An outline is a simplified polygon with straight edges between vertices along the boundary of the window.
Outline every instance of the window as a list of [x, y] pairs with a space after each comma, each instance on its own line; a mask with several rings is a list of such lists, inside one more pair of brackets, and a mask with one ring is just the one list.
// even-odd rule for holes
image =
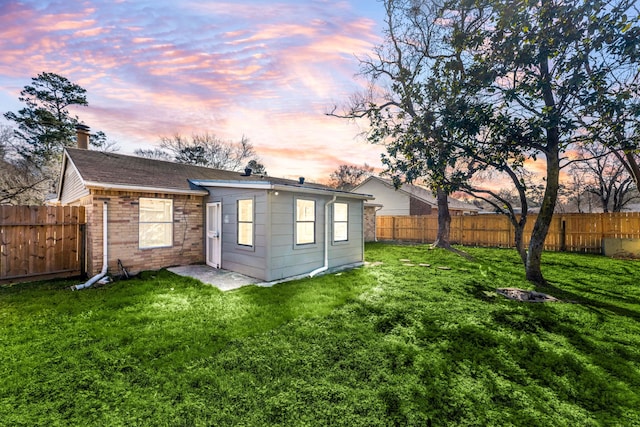
[[167, 199], [139, 198], [139, 248], [146, 248], [167, 247], [172, 246], [173, 230], [173, 200]]
[[335, 242], [348, 240], [348, 204], [344, 203], [334, 203], [333, 228], [333, 237]]
[[237, 204], [238, 220], [238, 225], [237, 244], [245, 246], [253, 246], [253, 231], [254, 227], [253, 199], [244, 199], [242, 200], [238, 200]]
[[310, 244], [315, 243], [315, 201], [311, 200], [297, 199], [296, 202], [296, 244]]

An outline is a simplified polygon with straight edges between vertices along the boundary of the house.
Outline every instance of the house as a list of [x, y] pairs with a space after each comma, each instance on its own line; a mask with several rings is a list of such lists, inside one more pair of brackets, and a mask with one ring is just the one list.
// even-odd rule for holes
[[[431, 191], [420, 186], [408, 184], [404, 184], [398, 189], [395, 188], [391, 180], [375, 176], [371, 176], [353, 189], [354, 192], [370, 194], [375, 198], [376, 203], [383, 206], [377, 211], [377, 215], [396, 216], [419, 215], [437, 215], [437, 201]], [[451, 215], [466, 215], [477, 214], [481, 209], [472, 204], [460, 201], [453, 198], [449, 197], [449, 210]]]
[[249, 170], [242, 173], [78, 148], [67, 148], [64, 153], [58, 196], [61, 205], [82, 205], [86, 207], [87, 225], [87, 271], [91, 276], [101, 270], [106, 251], [108, 271], [118, 274], [118, 259], [132, 273], [178, 265], [202, 263], [247, 275], [263, 281], [274, 281], [305, 274], [314, 274], [327, 270], [361, 265], [364, 260], [364, 201], [373, 198], [369, 195], [339, 191], [317, 184], [251, 174]]

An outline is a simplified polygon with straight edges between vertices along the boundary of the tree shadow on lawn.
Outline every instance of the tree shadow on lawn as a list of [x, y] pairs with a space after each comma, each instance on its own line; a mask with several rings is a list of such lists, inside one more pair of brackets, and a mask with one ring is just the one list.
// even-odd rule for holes
[[[451, 361], [455, 367], [458, 358], [468, 357], [474, 365], [489, 367], [493, 373], [511, 382], [509, 389], [522, 386], [534, 400], [552, 393], [561, 405], [569, 404], [578, 406], [602, 419], [618, 422], [640, 420], [640, 414], [637, 409], [640, 398], [636, 391], [640, 385], [640, 356], [635, 349], [639, 343], [636, 333], [617, 339], [614, 331], [625, 329], [611, 319], [612, 313], [606, 313], [596, 320], [588, 316], [594, 325], [606, 322], [605, 332], [589, 325], [576, 326], [572, 318], [579, 317], [582, 306], [573, 306], [568, 313], [558, 307], [564, 303], [527, 303], [495, 299], [496, 303], [491, 313], [492, 322], [479, 327], [470, 324], [447, 333], [449, 341], [456, 343], [458, 355], [453, 354]], [[492, 399], [509, 398], [499, 394]], [[461, 346], [460, 341], [468, 342], [468, 347]], [[557, 403], [550, 403], [551, 407], [557, 407]]]
[[[601, 309], [609, 311], [618, 315], [627, 317], [635, 321], [640, 321], [640, 312], [618, 305], [600, 300], [590, 298], [583, 294], [574, 293], [560, 287], [548, 281], [547, 284], [536, 287], [538, 291], [553, 295], [566, 303], [574, 303], [579, 304], [587, 309], [599, 314], [604, 314]], [[640, 299], [633, 297], [624, 296], [611, 292], [603, 292], [599, 290], [591, 290], [591, 292], [595, 292], [607, 298], [621, 303], [627, 305], [632, 305], [640, 308]]]
[[[640, 396], [635, 392], [640, 386], [640, 355], [635, 349], [640, 343], [639, 334], [640, 330], [634, 331], [640, 316], [636, 311], [610, 303], [590, 299], [584, 296], [569, 292], [549, 284], [541, 289], [563, 299], [578, 302], [568, 306], [564, 302], [548, 303], [527, 303], [510, 301], [506, 303], [505, 309], [494, 312], [493, 319], [498, 325], [534, 335], [551, 347], [557, 346], [557, 350], [571, 356], [572, 362], [567, 365], [561, 359], [547, 363], [548, 356], [535, 357], [543, 362], [539, 368], [547, 369], [564, 374], [567, 368], [571, 370], [577, 369], [572, 387], [585, 390], [581, 395], [595, 409], [603, 410], [607, 407], [615, 407], [618, 414], [622, 415], [629, 407], [633, 407], [640, 403]], [[561, 339], [556, 343], [561, 336], [570, 346], [566, 346]], [[630, 406], [620, 401], [636, 402]], [[594, 370], [590, 365], [599, 368]], [[563, 363], [556, 366], [558, 361]], [[553, 354], [556, 350], [550, 350]], [[632, 324], [628, 325], [630, 319]]]

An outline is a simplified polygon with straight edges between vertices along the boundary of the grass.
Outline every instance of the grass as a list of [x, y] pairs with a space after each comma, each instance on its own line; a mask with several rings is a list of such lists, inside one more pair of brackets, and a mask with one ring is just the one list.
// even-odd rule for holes
[[544, 253], [544, 271], [550, 285], [541, 290], [569, 302], [531, 305], [507, 300], [494, 293], [497, 287], [530, 288], [514, 250], [466, 248], [475, 258], [474, 262], [424, 246], [367, 245], [367, 261], [383, 264], [267, 288], [249, 287], [226, 293], [165, 271], [143, 273], [139, 278], [77, 292], [65, 289], [74, 282], [56, 281], [0, 287], [0, 424], [16, 426], [116, 425], [220, 425], [470, 426], [629, 426], [640, 425], [640, 263], [587, 255]]

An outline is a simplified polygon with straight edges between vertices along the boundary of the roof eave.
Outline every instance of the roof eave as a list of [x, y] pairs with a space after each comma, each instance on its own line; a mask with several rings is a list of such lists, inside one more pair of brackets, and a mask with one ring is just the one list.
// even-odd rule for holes
[[218, 180], [199, 180], [189, 179], [188, 181], [192, 184], [197, 186], [204, 187], [219, 187], [234, 188], [257, 189], [272, 189], [273, 187], [271, 182], [252, 181], [240, 181]]
[[61, 199], [61, 195], [64, 179], [64, 171], [65, 171], [68, 158], [66, 147], [63, 152], [63, 156], [62, 161], [60, 172], [60, 178], [58, 184], [56, 193], [58, 201], [59, 200]]
[[339, 190], [314, 188], [295, 185], [278, 184], [273, 186], [273, 190], [290, 191], [294, 191], [302, 193], [311, 194], [334, 195], [339, 195], [343, 197], [364, 200], [372, 200], [376, 199], [371, 195], [358, 193], [355, 193]]
[[259, 181], [234, 181], [212, 180], [188, 180], [193, 184], [202, 187], [218, 187], [233, 188], [256, 189], [266, 190], [289, 191], [306, 194], [312, 194], [331, 195], [338, 194], [344, 197], [365, 200], [375, 200], [372, 195], [348, 192], [339, 190], [308, 187], [301, 185], [275, 184], [271, 182]]
[[85, 186], [90, 189], [111, 190], [123, 191], [138, 192], [162, 193], [171, 194], [177, 194], [206, 196], [210, 193], [206, 190], [188, 189], [181, 189], [161, 187], [136, 186], [120, 184], [116, 184], [97, 182], [90, 182], [84, 182]]

